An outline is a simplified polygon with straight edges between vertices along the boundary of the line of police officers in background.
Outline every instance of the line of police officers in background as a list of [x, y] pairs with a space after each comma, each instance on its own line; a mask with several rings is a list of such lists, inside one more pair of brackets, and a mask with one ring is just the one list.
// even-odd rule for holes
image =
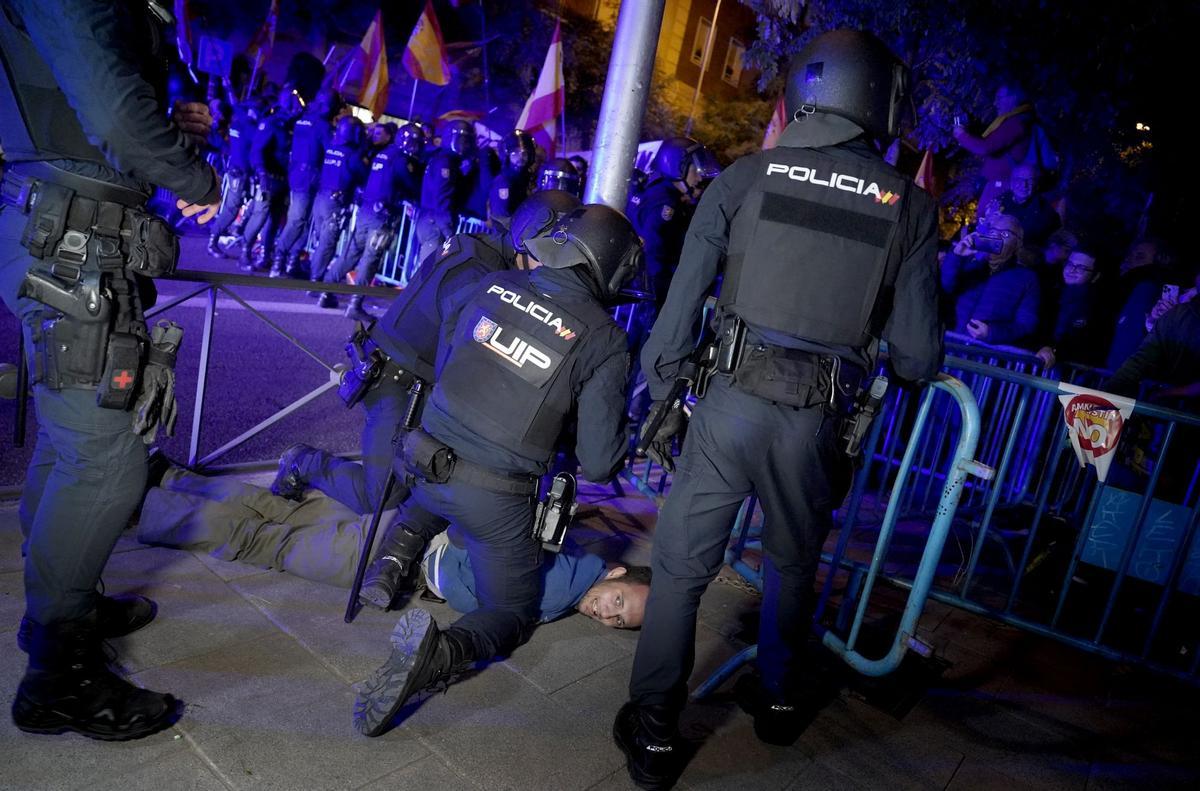
[[[548, 158], [538, 165], [539, 151], [529, 133], [514, 129], [495, 147], [479, 145], [473, 122], [459, 119], [444, 122], [437, 134], [426, 123], [364, 125], [351, 115], [336, 92], [325, 87], [307, 106], [287, 84], [272, 104], [257, 95], [235, 105], [226, 134], [215, 141], [224, 163], [225, 187], [221, 210], [210, 231], [208, 252], [215, 257], [231, 256], [240, 245], [240, 270], [337, 284], [353, 272], [355, 283], [369, 285], [392, 242], [404, 212], [415, 212], [416, 260], [423, 261], [453, 234], [464, 216], [482, 221], [495, 232], [506, 231], [516, 208], [535, 190], [558, 189], [581, 197], [589, 163], [581, 156]], [[713, 153], [689, 137], [664, 140], [647, 172], [634, 171], [626, 212], [646, 244], [647, 270], [638, 290], [652, 295], [656, 306], [661, 308], [691, 213], [705, 185], [719, 172]], [[347, 317], [370, 321], [361, 296], [354, 296], [346, 310]], [[337, 297], [315, 285], [311, 293], [323, 308], [338, 307]], [[638, 314], [639, 336], [647, 332], [655, 311], [645, 309]], [[234, 231], [233, 243], [222, 247], [221, 239]], [[356, 212], [351, 235], [349, 219], [352, 205]]]
[[[531, 529], [538, 486], [571, 422], [578, 465], [591, 481], [608, 481], [624, 466], [631, 340], [610, 312], [645, 266], [643, 245], [659, 258], [648, 267], [662, 309], [641, 357], [654, 402], [642, 438], [666, 464], [685, 420], [672, 383], [685, 376], [703, 301], [721, 279], [716, 363], [706, 395], [697, 404], [672, 487], [655, 530], [652, 585], [626, 702], [612, 730], [636, 785], [669, 789], [683, 767], [678, 723], [694, 658], [695, 619], [700, 596], [719, 568], [735, 512], [752, 493], [764, 504], [764, 596], [757, 671], [738, 694], [764, 742], [792, 744], [814, 712], [802, 657], [816, 561], [850, 477], [843, 439], [885, 339], [894, 373], [911, 382], [935, 376], [942, 352], [936, 307], [936, 213], [931, 199], [881, 160], [877, 141], [895, 136], [905, 68], [878, 40], [859, 32], [837, 31], [819, 36], [796, 57], [789, 72], [786, 103], [791, 119], [777, 149], [744, 157], [715, 179], [687, 221], [696, 191], [714, 173], [708, 152], [689, 139], [665, 142], [648, 183], [631, 198], [629, 216], [607, 206], [541, 207], [534, 231], [499, 251], [491, 273], [447, 289], [482, 240], [447, 236], [454, 213], [505, 216], [514, 186], [479, 188], [484, 172], [471, 125], [452, 121], [425, 167], [418, 229], [426, 256], [410, 303], [401, 293], [396, 319], [377, 326], [384, 365], [362, 380], [369, 391], [386, 373], [414, 382], [396, 435], [393, 471], [409, 491], [399, 524], [407, 526], [413, 510], [457, 529], [472, 561], [480, 608], [441, 630], [425, 610], [409, 609], [393, 630], [391, 656], [362, 684], [354, 724], [368, 736], [385, 732], [412, 697], [477, 662], [507, 653], [528, 639], [536, 614], [538, 558], [545, 536]], [[217, 178], [185, 136], [195, 128], [186, 116], [167, 121], [161, 84], [163, 7], [132, 0], [105, 5], [0, 0], [0, 141], [10, 158], [0, 195], [0, 295], [23, 323], [39, 424], [38, 443], [21, 503], [27, 605], [17, 642], [30, 658], [11, 709], [15, 725], [28, 732], [126, 741], [163, 729], [182, 713], [172, 696], [134, 687], [112, 670], [102, 642], [150, 624], [157, 609], [144, 597], [104, 596], [96, 590], [105, 562], [144, 490], [148, 474], [136, 407], [147, 395], [143, 369], [174, 364], [150, 347], [142, 311], [154, 301], [151, 277], [172, 271], [179, 248], [143, 208], [155, 184], [177, 192], [182, 213], [206, 222], [217, 214]], [[301, 120], [294, 92], [285, 89], [271, 113], [251, 102], [230, 152], [230, 194], [252, 197], [242, 237], [244, 265], [295, 270], [301, 208], [323, 220], [310, 277], [339, 277], [358, 264], [327, 259], [331, 218], [356, 200], [371, 217], [359, 242], [364, 255], [389, 219], [413, 157], [384, 132], [374, 132], [373, 189], [356, 194], [369, 169], [355, 121], [338, 120], [333, 101], [316, 101]], [[388, 356], [389, 341], [413, 341], [398, 313], [415, 303], [414, 326], [437, 331], [433, 371]], [[528, 188], [529, 149], [516, 133], [504, 153], [509, 171]], [[296, 207], [276, 250], [273, 227], [289, 191]], [[568, 161], [546, 163], [560, 180], [579, 174]], [[261, 237], [265, 255], [255, 262], [251, 245]]]

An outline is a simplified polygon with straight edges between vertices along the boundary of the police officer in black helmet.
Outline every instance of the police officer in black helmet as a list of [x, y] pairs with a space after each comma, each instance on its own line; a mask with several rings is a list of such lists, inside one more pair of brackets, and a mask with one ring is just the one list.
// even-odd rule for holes
[[473, 124], [458, 118], [447, 123], [443, 130], [441, 146], [428, 162], [422, 183], [420, 211], [415, 228], [419, 242], [418, 261], [422, 263], [455, 231], [458, 221], [477, 182], [471, 178], [478, 173], [475, 159], [477, 143]]
[[652, 164], [652, 174], [648, 183], [630, 196], [627, 213], [645, 242], [647, 275], [655, 293], [656, 306], [661, 309], [683, 245], [683, 238], [692, 214], [688, 196], [705, 181], [717, 177], [719, 167], [712, 152], [700, 143], [690, 138], [681, 137], [663, 140]]
[[[679, 267], [641, 359], [654, 397], [662, 400], [693, 345], [692, 333], [707, 293], [721, 273], [719, 366], [704, 398], [696, 405], [677, 471], [654, 534], [652, 588], [630, 682], [630, 701], [618, 711], [613, 737], [627, 757], [630, 776], [643, 789], [669, 788], [680, 773], [677, 719], [684, 704], [693, 663], [697, 604], [722, 564], [724, 548], [737, 511], [746, 496], [757, 494], [764, 509], [763, 601], [756, 673], [736, 688], [739, 703], [754, 715], [756, 735], [770, 744], [791, 744], [813, 714], [813, 695], [801, 667], [816, 566], [836, 508], [849, 486], [851, 467], [840, 442], [840, 425], [860, 382], [874, 370], [878, 339], [888, 340], [891, 368], [902, 380], [919, 381], [935, 377], [943, 354], [936, 307], [936, 216], [932, 198], [882, 161], [875, 140], [894, 135], [906, 70], [874, 36], [854, 31], [835, 31], [816, 37], [791, 63], [785, 104], [792, 119], [777, 148], [739, 159], [706, 189], [688, 231]], [[668, 446], [683, 420], [671, 411], [652, 444], [652, 455], [672, 466]], [[669, 407], [659, 401], [651, 414]]]
[[354, 724], [364, 735], [381, 735], [410, 696], [438, 682], [447, 682], [473, 662], [509, 652], [526, 640], [536, 619], [540, 543], [530, 534], [537, 478], [545, 473], [568, 415], [578, 410], [577, 454], [586, 478], [606, 482], [622, 467], [626, 444], [622, 412], [628, 365], [627, 339], [606, 308], [641, 264], [641, 243], [621, 212], [596, 203], [576, 209], [525, 246], [542, 265], [531, 272], [499, 272], [452, 297], [443, 328], [436, 385], [422, 415], [421, 429], [406, 433], [400, 465], [414, 480], [411, 502], [454, 523], [466, 537], [481, 607], [442, 631], [424, 610], [409, 610], [395, 627], [391, 658], [365, 681], [355, 707]]
[[532, 171], [536, 150], [533, 138], [524, 130], [513, 130], [501, 142], [502, 167], [499, 174], [492, 178], [488, 193], [487, 218], [492, 227], [499, 230], [508, 229], [514, 212], [530, 194], [532, 183]]
[[551, 158], [545, 162], [539, 170], [535, 189], [542, 190], [548, 190], [553, 189], [566, 191], [577, 195], [581, 194], [581, 184], [578, 172], [570, 160], [563, 158]]
[[135, 631], [154, 618], [154, 603], [138, 596], [101, 596], [96, 588], [113, 546], [142, 498], [148, 477], [145, 443], [134, 424], [143, 366], [162, 364], [147, 356], [147, 330], [142, 310], [154, 296], [144, 276], [165, 274], [174, 268], [178, 242], [162, 221], [144, 208], [156, 185], [172, 191], [185, 215], [207, 223], [219, 208], [220, 183], [193, 143], [206, 135], [211, 121], [205, 105], [176, 107], [174, 124], [167, 117], [165, 98], [167, 52], [156, 47], [172, 37], [164, 27], [170, 16], [161, 6], [130, 0], [107, 3], [71, 3], [48, 0], [0, 1], [0, 140], [7, 162], [0, 194], [0, 297], [23, 325], [39, 425], [37, 444], [22, 494], [20, 514], [25, 553], [25, 615], [15, 642], [29, 655], [29, 666], [16, 692], [11, 716], [19, 729], [44, 735], [73, 731], [101, 740], [133, 740], [170, 726], [179, 709], [172, 697], [133, 686], [109, 669], [103, 640]]

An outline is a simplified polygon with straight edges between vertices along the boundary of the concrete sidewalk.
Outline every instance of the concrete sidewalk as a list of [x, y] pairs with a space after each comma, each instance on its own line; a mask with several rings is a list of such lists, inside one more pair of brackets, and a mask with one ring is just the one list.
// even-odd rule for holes
[[[116, 643], [125, 666], [139, 685], [171, 692], [189, 705], [177, 727], [134, 743], [108, 744], [76, 736], [42, 737], [19, 733], [5, 714], [0, 718], [0, 789], [459, 789], [632, 789], [609, 731], [613, 716], [624, 699], [637, 634], [614, 631], [577, 615], [543, 627], [515, 654], [432, 697], [400, 726], [378, 739], [361, 738], [350, 725], [354, 685], [383, 660], [396, 614], [364, 611], [350, 627], [342, 623], [345, 591], [197, 554], [142, 546], [123, 536], [104, 577], [108, 590], [143, 592], [161, 605], [154, 624]], [[707, 702], [689, 706], [683, 728], [699, 747], [678, 787], [686, 789], [1031, 788], [1200, 788], [1200, 694], [1194, 689], [1138, 673], [932, 602], [922, 622], [921, 635], [950, 665], [901, 720], [869, 704], [859, 689], [844, 689], [792, 748], [771, 747], [755, 740], [751, 721], [732, 701], [727, 687]], [[617, 498], [608, 490], [588, 489], [575, 541], [612, 559], [646, 563], [654, 509], [641, 497]], [[758, 598], [731, 578], [710, 588], [702, 604], [694, 685], [745, 644], [741, 637], [752, 633]], [[22, 673], [24, 657], [15, 646], [15, 629], [23, 610], [18, 520], [14, 502], [0, 505], [0, 695], [6, 708]], [[446, 607], [433, 607], [441, 623], [454, 617]]]

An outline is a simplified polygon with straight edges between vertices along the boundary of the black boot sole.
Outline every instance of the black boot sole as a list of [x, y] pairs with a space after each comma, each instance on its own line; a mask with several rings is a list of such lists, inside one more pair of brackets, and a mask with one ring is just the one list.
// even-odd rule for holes
[[12, 717], [15, 726], [23, 732], [40, 735], [60, 735], [71, 731], [91, 739], [103, 741], [129, 741], [143, 738], [171, 727], [179, 720], [183, 709], [182, 703], [171, 696], [165, 696], [167, 710], [161, 715], [127, 729], [116, 729], [95, 724], [80, 723], [68, 715], [24, 700], [19, 693], [13, 704]]
[[429, 659], [438, 631], [431, 615], [423, 610], [414, 610], [401, 617], [391, 635], [392, 651], [387, 661], [364, 681], [356, 700], [353, 718], [356, 729], [365, 736], [375, 737], [386, 731], [403, 705], [417, 690], [413, 681], [419, 677]]
[[369, 583], [364, 583], [359, 595], [360, 601], [365, 605], [382, 610], [387, 610], [390, 606], [395, 596], [395, 589]]

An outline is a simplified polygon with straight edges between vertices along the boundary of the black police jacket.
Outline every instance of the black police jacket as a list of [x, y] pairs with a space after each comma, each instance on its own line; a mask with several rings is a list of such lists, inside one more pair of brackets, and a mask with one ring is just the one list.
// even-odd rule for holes
[[406, 286], [371, 328], [371, 337], [396, 364], [427, 382], [433, 382], [440, 329], [444, 319], [442, 309], [449, 297], [476, 284], [492, 273], [512, 268], [516, 253], [507, 237], [500, 238], [482, 235], [459, 234], [449, 238], [433, 260], [426, 262], [415, 279]]
[[[747, 200], [771, 162], [771, 150], [740, 158], [706, 189], [686, 234], [683, 252], [664, 306], [643, 350], [641, 360], [653, 398], [663, 399], [693, 347], [693, 333], [705, 299], [724, 270], [730, 246], [730, 233], [739, 211], [746, 205], [763, 206], [762, 200]], [[937, 312], [936, 212], [933, 201], [924, 191], [912, 188], [901, 203], [897, 230], [889, 243], [886, 266], [895, 273], [889, 285], [878, 294], [870, 332], [888, 342], [891, 367], [898, 377], [912, 381], [929, 380], [937, 374], [943, 354], [942, 331]], [[780, 141], [781, 147], [811, 148], [833, 159], [894, 173], [864, 139], [861, 127], [838, 117], [819, 113], [789, 125]], [[870, 371], [875, 365], [874, 343], [860, 346], [825, 344], [756, 327], [754, 315], [742, 315], [748, 326], [747, 342], [769, 344], [834, 355]], [[793, 251], [781, 248], [777, 255], [784, 258]], [[837, 260], [825, 264], [836, 268]]]
[[438, 381], [421, 419], [424, 429], [466, 459], [499, 471], [544, 475], [569, 414], [577, 413], [576, 453], [586, 478], [600, 482], [609, 480], [623, 466], [627, 440], [624, 429], [627, 378], [629, 365], [627, 336], [596, 297], [586, 277], [575, 268], [555, 270], [542, 267], [530, 272], [499, 273], [451, 297], [443, 312], [446, 318], [439, 350]]
[[628, 202], [627, 214], [645, 245], [645, 263], [648, 276], [655, 289], [657, 303], [661, 306], [665, 300], [672, 276], [677, 267], [690, 217], [689, 208], [683, 201], [683, 195], [671, 180], [659, 177], [631, 195]]

